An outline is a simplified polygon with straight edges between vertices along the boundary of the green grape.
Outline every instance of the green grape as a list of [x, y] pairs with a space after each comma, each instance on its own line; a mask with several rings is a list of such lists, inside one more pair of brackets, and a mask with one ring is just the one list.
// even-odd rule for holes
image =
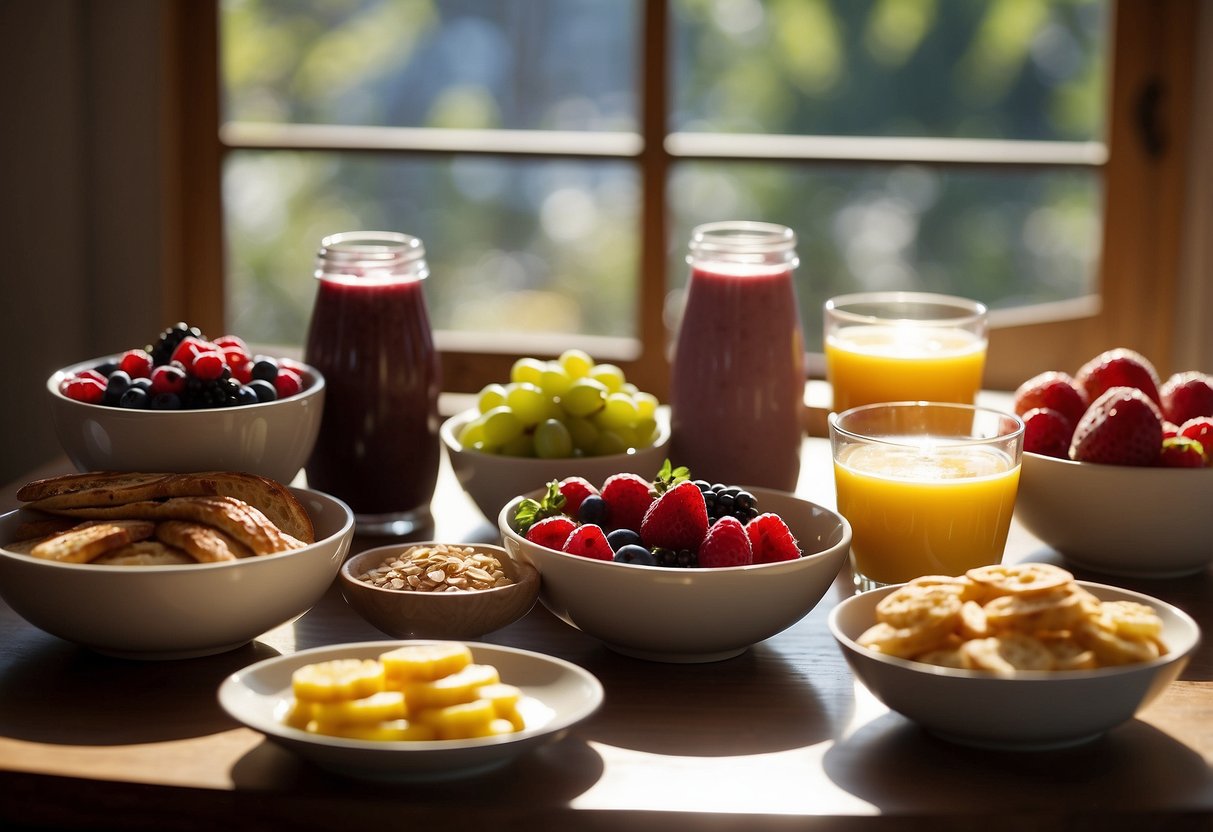
[[483, 414], [494, 408], [505, 404], [506, 398], [506, 390], [504, 386], [496, 383], [492, 383], [485, 386], [480, 392], [478, 396], [477, 405], [479, 412]]
[[587, 416], [599, 410], [604, 404], [608, 391], [602, 383], [588, 378], [578, 378], [573, 383], [565, 395], [561, 397], [561, 407], [569, 414], [575, 416]]
[[484, 445], [484, 427], [483, 418], [479, 417], [468, 422], [462, 426], [457, 437], [459, 444], [464, 447], [471, 447], [477, 444]]
[[543, 372], [546, 367], [545, 362], [535, 358], [523, 357], [515, 361], [511, 368], [510, 381], [515, 382], [527, 382], [538, 386]]
[[636, 407], [639, 418], [653, 418], [659, 403], [657, 397], [650, 393], [639, 391], [632, 396]]
[[610, 393], [605, 400], [602, 410], [597, 414], [596, 420], [599, 425], [607, 429], [629, 428], [635, 423], [639, 416], [637, 408], [632, 398], [622, 393]]
[[651, 417], [640, 417], [631, 429], [633, 440], [631, 447], [638, 448], [645, 448], [651, 446], [655, 440], [658, 429], [657, 421]]
[[547, 396], [553, 399], [559, 398], [567, 392], [573, 380], [561, 364], [557, 361], [547, 362], [540, 379], [539, 386]]
[[592, 455], [596, 456], [611, 455], [625, 453], [628, 449], [629, 445], [626, 439], [622, 437], [619, 433], [609, 430], [601, 431], [592, 450]]
[[533, 443], [535, 455], [543, 459], [564, 458], [573, 456], [573, 440], [567, 427], [556, 419], [546, 419], [536, 426], [533, 436]]
[[483, 415], [483, 434], [486, 445], [494, 447], [504, 446], [523, 432], [523, 424], [516, 414], [507, 406], [502, 405], [492, 409]]
[[514, 413], [525, 427], [530, 427], [536, 425], [544, 419], [550, 416], [552, 409], [552, 403], [539, 387], [533, 384], [524, 382], [510, 384], [506, 386], [506, 404]]
[[572, 380], [586, 376], [594, 364], [593, 359], [584, 351], [577, 349], [568, 349], [560, 355], [558, 361]]
[[500, 447], [500, 453], [505, 456], [516, 457], [529, 457], [534, 456], [533, 442], [531, 436], [524, 432], [515, 437]]
[[594, 365], [589, 372], [589, 377], [603, 384], [609, 392], [618, 392], [625, 382], [624, 370], [613, 364], [603, 363]]
[[600, 430], [588, 419], [583, 417], [565, 416], [564, 423], [571, 436], [573, 447], [577, 450], [587, 454], [591, 452], [597, 440]]

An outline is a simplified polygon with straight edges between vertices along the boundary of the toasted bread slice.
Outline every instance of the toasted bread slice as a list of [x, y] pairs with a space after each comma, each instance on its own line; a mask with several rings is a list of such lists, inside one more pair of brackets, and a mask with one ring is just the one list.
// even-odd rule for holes
[[31, 482], [18, 490], [17, 497], [33, 508], [49, 511], [58, 509], [104, 507], [177, 497], [234, 497], [257, 508], [286, 534], [305, 543], [315, 542], [315, 531], [307, 511], [288, 488], [271, 479], [241, 472], [214, 472], [179, 474], [93, 472], [50, 478]]
[[47, 537], [31, 548], [30, 554], [35, 557], [67, 563], [87, 563], [107, 552], [124, 545], [151, 537], [156, 524], [147, 521], [123, 519], [96, 523], [83, 523], [64, 532]]
[[202, 563], [229, 561], [251, 556], [252, 552], [248, 547], [214, 527], [196, 522], [177, 520], [165, 520], [157, 523], [155, 534], [158, 541], [178, 548], [186, 552], [195, 560]]
[[196, 564], [195, 560], [182, 550], [159, 541], [150, 539], [127, 544], [104, 554], [92, 561], [92, 565], [127, 566], [150, 566]]

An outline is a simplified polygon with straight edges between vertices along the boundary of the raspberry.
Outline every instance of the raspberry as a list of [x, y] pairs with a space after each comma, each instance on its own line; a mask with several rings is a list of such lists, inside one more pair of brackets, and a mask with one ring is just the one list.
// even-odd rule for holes
[[123, 353], [119, 360], [119, 368], [128, 374], [132, 379], [149, 377], [153, 365], [152, 356], [144, 349], [133, 349]]
[[753, 562], [753, 552], [749, 537], [741, 521], [732, 516], [724, 516], [715, 522], [709, 529], [698, 553], [699, 567], [710, 568], [747, 565]]
[[581, 504], [587, 496], [596, 496], [600, 493], [590, 482], [580, 476], [570, 476], [560, 481], [558, 487], [560, 494], [566, 499], [563, 508], [565, 513], [572, 517], [577, 517]]
[[171, 363], [154, 367], [151, 373], [152, 389], [153, 394], [173, 394], [179, 396], [184, 392], [186, 385], [186, 373], [179, 367]]
[[744, 527], [752, 545], [754, 563], [767, 563], [798, 559], [802, 554], [798, 544], [787, 525], [777, 514], [767, 513], [758, 516]]
[[601, 527], [593, 524], [578, 526], [568, 537], [564, 543], [562, 550], [567, 553], [599, 560], [610, 561], [614, 560], [614, 552], [611, 548]]
[[208, 381], [218, 379], [223, 376], [227, 364], [222, 353], [215, 351], [200, 352], [194, 356], [192, 363], [188, 365], [192, 374], [201, 379]]
[[294, 370], [281, 367], [274, 381], [274, 385], [279, 398], [284, 398], [295, 395], [303, 389], [303, 385], [302, 378], [298, 372]]
[[99, 404], [103, 399], [105, 392], [105, 385], [93, 378], [74, 376], [64, 380], [60, 384], [60, 392], [66, 397], [73, 400], [91, 404]]

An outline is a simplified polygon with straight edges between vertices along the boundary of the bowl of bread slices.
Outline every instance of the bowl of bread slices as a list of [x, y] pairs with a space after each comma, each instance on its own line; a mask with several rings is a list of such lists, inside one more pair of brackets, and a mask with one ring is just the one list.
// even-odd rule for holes
[[341, 500], [309, 489], [287, 487], [275, 480], [247, 473], [211, 472], [186, 474], [87, 472], [29, 482], [16, 493], [22, 507], [0, 516], [0, 594], [13, 610], [38, 629], [107, 654], [130, 658], [178, 659], [229, 651], [306, 612], [329, 588], [348, 551], [353, 531], [353, 513]]

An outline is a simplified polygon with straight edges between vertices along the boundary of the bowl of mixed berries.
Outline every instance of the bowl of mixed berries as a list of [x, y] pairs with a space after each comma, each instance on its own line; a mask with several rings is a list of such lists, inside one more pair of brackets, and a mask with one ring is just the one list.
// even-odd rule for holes
[[1132, 577], [1167, 578], [1202, 572], [1213, 562], [1213, 427], [1213, 375], [1194, 370], [1176, 372], [1163, 381], [1149, 359], [1133, 350], [1118, 348], [1098, 354], [1072, 374], [1054, 369], [1027, 380], [1015, 391], [1015, 409], [1025, 422], [1024, 456], [1015, 512], [1023, 526], [1076, 565], [1102, 573]]
[[183, 473], [219, 470], [245, 471], [288, 483], [298, 474], [316, 441], [325, 395], [325, 380], [316, 369], [284, 357], [255, 354], [241, 338], [229, 335], [209, 340], [198, 328], [181, 322], [164, 330], [148, 345], [67, 366], [48, 377], [47, 388], [56, 433], [65, 452], [79, 470], [179, 472]]
[[786, 492], [693, 480], [688, 470], [666, 461], [653, 479], [622, 471], [596, 482], [574, 475], [510, 501], [497, 518], [505, 547], [516, 557], [534, 564], [541, 576], [540, 602], [556, 616], [625, 655], [665, 662], [704, 662], [728, 659], [796, 624], [816, 606], [838, 574], [850, 549], [851, 531], [848, 522], [835, 512]]

